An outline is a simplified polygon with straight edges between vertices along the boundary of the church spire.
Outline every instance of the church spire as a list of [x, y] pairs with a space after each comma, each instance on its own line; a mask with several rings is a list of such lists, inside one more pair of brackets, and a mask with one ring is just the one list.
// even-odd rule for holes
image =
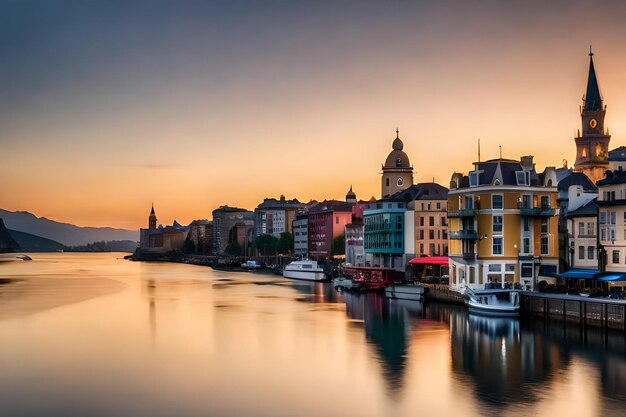
[[152, 202], [152, 206], [151, 210], [150, 215], [155, 215], [154, 206]]
[[590, 51], [589, 53], [590, 59], [588, 79], [586, 92], [584, 100], [584, 110], [589, 111], [596, 111], [601, 109], [602, 103], [593, 61], [593, 53], [590, 46]]

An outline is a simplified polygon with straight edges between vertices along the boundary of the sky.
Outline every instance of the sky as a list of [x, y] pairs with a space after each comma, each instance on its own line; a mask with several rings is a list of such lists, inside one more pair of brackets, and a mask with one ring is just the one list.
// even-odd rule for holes
[[579, 110], [587, 79], [589, 45], [593, 45], [595, 67], [607, 109], [606, 125], [612, 136], [610, 149], [626, 144], [626, 52], [626, 3], [594, 1], [385, 1], [60, 1], [0, 0], [0, 209], [29, 211], [40, 216], [84, 226], [145, 227], [152, 202], [160, 223], [210, 218], [212, 210], [224, 204], [253, 209], [266, 197], [309, 199], [343, 199], [351, 185], [359, 198], [380, 197], [380, 168], [391, 148], [397, 127], [413, 166], [415, 182], [435, 181], [447, 186], [453, 172], [467, 172], [477, 158], [477, 138], [481, 141], [481, 159], [496, 158], [501, 144], [503, 157], [517, 159], [522, 155], [534, 155], [537, 167], [573, 165], [575, 154], [574, 136], [581, 125]]

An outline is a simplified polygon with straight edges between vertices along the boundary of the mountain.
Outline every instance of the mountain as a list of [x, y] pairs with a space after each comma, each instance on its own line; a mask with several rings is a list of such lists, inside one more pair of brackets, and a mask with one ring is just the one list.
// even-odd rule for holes
[[136, 231], [106, 227], [81, 227], [66, 223], [61, 223], [42, 217], [40, 218], [28, 212], [13, 212], [0, 209], [0, 218], [3, 218], [7, 228], [54, 240], [68, 246], [78, 246], [99, 241], [130, 240], [135, 241], [139, 241], [139, 233]]
[[15, 240], [6, 228], [2, 218], [0, 218], [0, 253], [4, 253], [13, 252], [19, 250], [20, 246]]
[[18, 244], [23, 252], [52, 252], [65, 249], [64, 245], [56, 241], [27, 233], [13, 230], [8, 230], [9, 233]]

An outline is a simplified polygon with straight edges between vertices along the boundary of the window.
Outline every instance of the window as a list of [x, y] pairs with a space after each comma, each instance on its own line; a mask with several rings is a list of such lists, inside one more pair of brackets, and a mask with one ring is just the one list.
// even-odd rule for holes
[[607, 213], [603, 211], [599, 212], [600, 224], [606, 224]]
[[602, 228], [601, 231], [601, 236], [600, 240], [605, 241], [606, 241], [606, 228]]
[[583, 260], [585, 259], [585, 255], [584, 257], [585, 251], [585, 247], [583, 246], [579, 246], [578, 255], [578, 259]]
[[390, 184], [390, 179], [388, 178], [386, 178], [386, 186], [388, 187]]
[[489, 264], [488, 268], [489, 272], [501, 272], [501, 264]]
[[549, 231], [549, 222], [547, 218], [542, 218], [541, 221], [541, 232], [542, 234], [550, 232]]
[[419, 247], [420, 249], [420, 254], [423, 254], [424, 252], [424, 244], [421, 243]]
[[419, 239], [422, 240], [424, 239], [424, 230], [419, 230]]
[[548, 208], [550, 207], [549, 196], [541, 196], [540, 200], [541, 208]]
[[[588, 222], [587, 225], [587, 235], [590, 236], [594, 236], [596, 235], [595, 230], [595, 223], [593, 222]], [[625, 213], [626, 215], [626, 212]]]
[[530, 173], [527, 171], [516, 171], [516, 175], [517, 185], [523, 186], [526, 185], [530, 185]]
[[615, 229], [611, 229], [610, 231], [611, 239], [613, 242], [616, 240], [616, 236]]
[[522, 243], [523, 249], [523, 253], [527, 254], [531, 252], [530, 249], [530, 238], [526, 237], [524, 237]]
[[477, 172], [471, 172], [470, 175], [470, 185], [471, 187], [475, 187], [479, 185], [479, 173]]
[[495, 194], [493, 195], [492, 196], [492, 209], [496, 210], [497, 209], [503, 209], [503, 197], [504, 196]]
[[541, 239], [541, 254], [544, 255], [548, 255], [549, 253], [549, 249], [548, 236], [542, 236]]
[[521, 277], [526, 278], [532, 278], [533, 276], [533, 264], [529, 263], [525, 263], [521, 264]]
[[423, 216], [419, 218], [419, 224], [420, 226], [424, 226], [424, 218]]
[[432, 239], [430, 240], [434, 239], [434, 230], [429, 230], [429, 239]]
[[619, 262], [620, 254], [618, 250], [613, 250], [612, 253], [612, 263], [615, 264], [619, 264]]
[[590, 245], [587, 249], [587, 259], [592, 260], [594, 259], [595, 247], [591, 246]]
[[522, 200], [522, 208], [532, 208], [532, 196], [530, 195], [523, 195]]
[[431, 226], [431, 227], [435, 225], [434, 218], [433, 216], [429, 216], [429, 226]]
[[585, 235], [584, 234], [584, 229], [585, 231], [584, 224], [585, 223], [581, 222], [579, 224], [579, 234], [578, 232], [579, 236]]
[[442, 203], [438, 202], [436, 203], [436, 207], [438, 210], [441, 209], [441, 204]]
[[493, 237], [492, 241], [493, 245], [493, 255], [502, 255], [503, 253], [502, 249], [503, 239], [502, 237]]
[[502, 234], [503, 228], [503, 217], [501, 216], [493, 216], [493, 233], [496, 234]]
[[336, 216], [336, 224], [339, 224], [339, 216]]
[[530, 221], [528, 217], [524, 217], [523, 220], [523, 231], [525, 232], [529, 232], [530, 230]]
[[468, 209], [473, 209], [473, 197], [469, 196], [468, 195], [465, 199], [465, 208]]

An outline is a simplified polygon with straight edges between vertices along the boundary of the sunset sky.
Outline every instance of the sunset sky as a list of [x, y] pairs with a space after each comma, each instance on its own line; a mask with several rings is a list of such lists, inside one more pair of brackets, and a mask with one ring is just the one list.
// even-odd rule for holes
[[85, 226], [145, 227], [152, 201], [161, 224], [211, 217], [211, 211], [223, 203], [252, 209], [266, 197], [309, 199], [343, 198], [351, 184], [359, 198], [380, 197], [380, 167], [390, 150], [397, 126], [416, 173], [416, 182], [435, 180], [446, 186], [453, 171], [466, 172], [476, 158], [477, 138], [481, 139], [483, 159], [497, 157], [500, 144], [506, 157], [534, 154], [538, 168], [574, 163], [576, 130], [580, 127], [579, 105], [586, 86], [589, 44], [593, 45], [595, 66], [607, 110], [607, 125], [612, 135], [611, 150], [626, 143], [626, 2], [575, 1], [435, 1], [431, 2], [267, 1], [4, 1], [0, 3], [0, 209], [30, 211], [37, 215]]

